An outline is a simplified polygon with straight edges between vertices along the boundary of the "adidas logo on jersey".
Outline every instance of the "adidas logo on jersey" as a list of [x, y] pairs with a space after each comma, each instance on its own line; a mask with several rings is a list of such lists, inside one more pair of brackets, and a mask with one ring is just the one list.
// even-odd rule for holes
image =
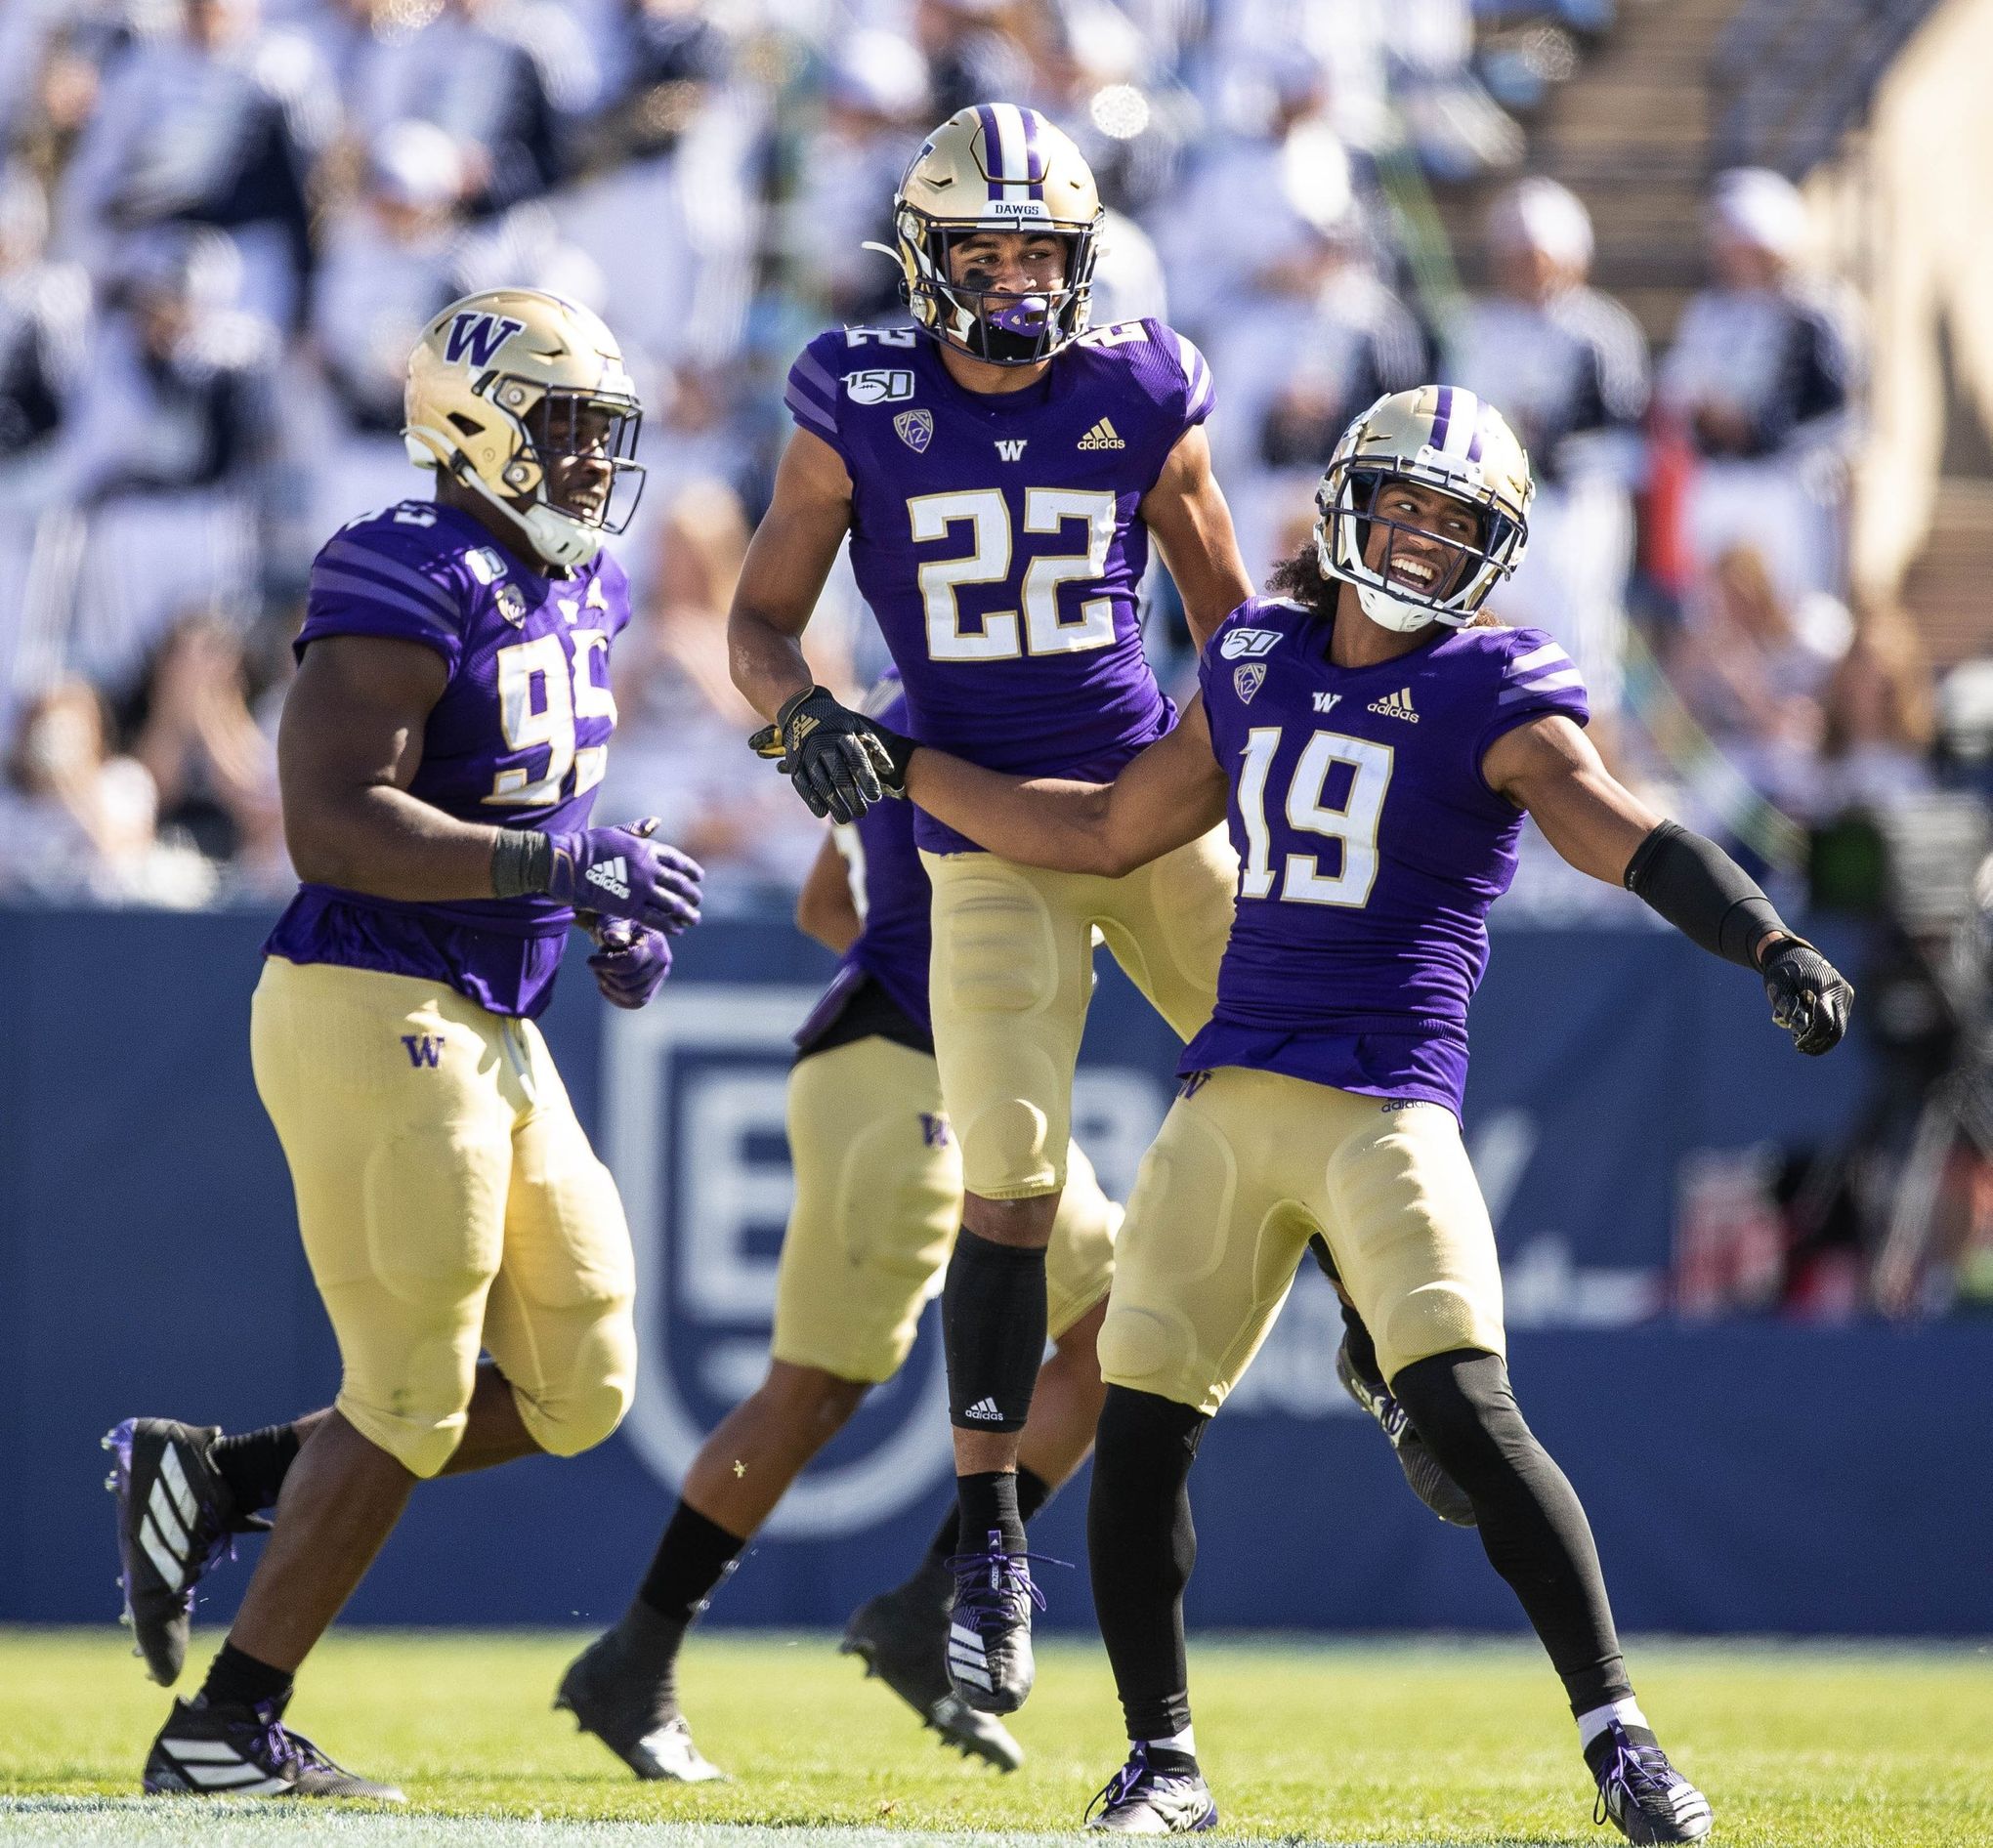
[[584, 876], [586, 882], [596, 885], [618, 899], [627, 899], [630, 895], [627, 864], [624, 857], [618, 856], [592, 865]]
[[1413, 707], [1410, 690], [1407, 686], [1369, 704], [1368, 711], [1416, 723], [1420, 716]]
[[966, 1408], [963, 1415], [967, 1418], [993, 1422], [1001, 1420], [1002, 1415], [993, 1398], [986, 1397]]
[[1126, 448], [1125, 442], [1118, 436], [1109, 418], [1103, 417], [1095, 423], [1079, 441], [1077, 446], [1079, 450], [1118, 450]]

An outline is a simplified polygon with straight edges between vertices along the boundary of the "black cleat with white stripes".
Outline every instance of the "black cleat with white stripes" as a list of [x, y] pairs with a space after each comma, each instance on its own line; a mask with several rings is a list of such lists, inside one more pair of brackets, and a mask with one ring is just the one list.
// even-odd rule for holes
[[221, 1430], [155, 1417], [120, 1421], [101, 1442], [114, 1456], [114, 1469], [106, 1486], [115, 1494], [126, 1619], [152, 1680], [170, 1687], [182, 1673], [189, 1641], [195, 1584], [230, 1546], [233, 1533], [269, 1527], [260, 1516], [242, 1517], [210, 1453]]
[[1008, 1773], [1023, 1764], [1023, 1749], [996, 1716], [975, 1711], [951, 1687], [948, 1666], [954, 1579], [944, 1573], [939, 1587], [925, 1581], [931, 1575], [926, 1568], [912, 1582], [873, 1597], [852, 1614], [840, 1651], [863, 1659], [869, 1676], [876, 1675], [934, 1730], [945, 1743]]
[[967, 1707], [983, 1714], [1005, 1715], [1022, 1707], [1036, 1677], [1031, 1634], [1033, 1608], [1043, 1608], [1044, 1598], [1032, 1579], [1030, 1554], [1005, 1550], [1001, 1533], [991, 1530], [984, 1549], [953, 1556], [947, 1561], [955, 1577], [955, 1594], [950, 1621], [947, 1665], [952, 1689]]
[[346, 1771], [280, 1722], [284, 1703], [276, 1700], [249, 1706], [208, 1705], [197, 1700], [174, 1701], [174, 1710], [154, 1742], [145, 1766], [143, 1787], [148, 1794], [245, 1797], [304, 1797], [404, 1803], [403, 1790]]

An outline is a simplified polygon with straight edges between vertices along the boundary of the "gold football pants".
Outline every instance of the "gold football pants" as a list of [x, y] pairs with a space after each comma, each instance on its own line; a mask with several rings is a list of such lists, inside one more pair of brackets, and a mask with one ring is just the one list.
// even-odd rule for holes
[[[779, 1264], [772, 1357], [855, 1381], [881, 1382], [896, 1373], [912, 1346], [921, 1308], [937, 1289], [962, 1219], [962, 1160], [943, 1107], [936, 1062], [924, 1054], [875, 1035], [802, 1058], [792, 1069], [787, 1091], [787, 1124], [796, 1190]], [[1057, 1339], [1107, 1293], [1122, 1208], [1103, 1195], [1085, 1155], [1076, 1147], [1068, 1154], [1068, 1180], [1046, 1257], [1047, 1331]]]
[[526, 1429], [544, 1451], [572, 1455], [607, 1439], [629, 1407], [636, 1371], [631, 1241], [615, 1183], [590, 1147], [536, 1026], [493, 1015], [443, 985], [395, 974], [268, 958], [252, 1006], [252, 1057], [257, 1087], [288, 1158], [306, 1253], [339, 1343], [344, 1371], [336, 1407], [356, 1429], [421, 1478], [437, 1475], [462, 1439], [480, 1350], [488, 1350], [510, 1385]]
[[1454, 1115], [1441, 1106], [1363, 1096], [1258, 1070], [1220, 1068], [1175, 1103], [1144, 1160], [1118, 1245], [1116, 1275], [1099, 1344], [1103, 1379], [1215, 1413], [1255, 1354], [1284, 1302], [1311, 1235], [1324, 1235], [1343, 1287], [1371, 1331], [1387, 1381], [1413, 1361], [1464, 1347], [1505, 1354], [1501, 1280], [1492, 1226]]
[[1075, 1070], [1092, 988], [1093, 933], [1096, 929], [1125, 972], [1180, 1037], [1187, 1040], [1207, 1023], [1214, 1006], [1218, 967], [1232, 921], [1237, 863], [1222, 827], [1120, 878], [1041, 870], [984, 854], [921, 855], [934, 886], [930, 996], [940, 1079], [961, 1146], [965, 1187], [986, 1199], [1023, 1198], [1057, 1193], [1065, 1178]]

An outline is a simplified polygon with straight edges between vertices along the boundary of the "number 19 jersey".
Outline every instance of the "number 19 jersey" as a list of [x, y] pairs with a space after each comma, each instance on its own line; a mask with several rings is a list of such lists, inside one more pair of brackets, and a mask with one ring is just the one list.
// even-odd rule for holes
[[[1209, 415], [1214, 401], [1209, 367], [1195, 346], [1159, 321], [1141, 319], [1096, 329], [1054, 358], [1042, 380], [1014, 394], [975, 394], [953, 380], [932, 339], [912, 329], [836, 329], [812, 341], [790, 370], [785, 400], [797, 424], [837, 449], [853, 481], [851, 550], [854, 573], [905, 682], [912, 735], [999, 772], [1109, 779], [1174, 718], [1142, 651], [1138, 600], [1149, 545], [1139, 507], [1182, 435]], [[973, 851], [974, 844], [922, 813], [914, 818], [917, 844], [936, 853]]]
[[1487, 965], [1487, 911], [1513, 879], [1522, 813], [1482, 779], [1484, 753], [1508, 729], [1550, 714], [1589, 720], [1583, 678], [1560, 646], [1539, 629], [1500, 627], [1439, 628], [1421, 646], [1387, 662], [1346, 670], [1329, 659], [1330, 625], [1294, 602], [1254, 598], [1232, 613], [1208, 646], [1199, 668], [1214, 754], [1229, 778], [1228, 827], [1242, 862], [1235, 919], [1221, 965], [1215, 1015], [1183, 1054], [1183, 1073], [1233, 1065], [1267, 1070], [1362, 1094], [1431, 1101], [1460, 1113], [1467, 1062], [1466, 1008]]

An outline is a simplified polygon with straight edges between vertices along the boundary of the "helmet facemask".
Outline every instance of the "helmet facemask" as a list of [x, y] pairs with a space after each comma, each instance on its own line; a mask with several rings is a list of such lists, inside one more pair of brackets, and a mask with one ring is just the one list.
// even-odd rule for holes
[[[493, 406], [517, 431], [516, 450], [501, 472], [504, 494], [495, 493], [460, 450], [452, 475], [501, 508], [523, 526], [535, 551], [552, 564], [572, 568], [591, 561], [606, 536], [620, 535], [627, 527], [641, 496], [647, 471], [633, 459], [643, 417], [634, 396], [548, 387], [526, 377], [494, 373], [473, 387], [476, 396]], [[460, 413], [451, 418], [461, 436], [477, 435]]]
[[[1352, 583], [1366, 614], [1384, 628], [1408, 634], [1436, 621], [1452, 628], [1471, 625], [1499, 582], [1513, 571], [1526, 540], [1526, 520], [1505, 507], [1497, 494], [1437, 463], [1399, 467], [1368, 466], [1341, 456], [1332, 463], [1317, 492], [1315, 537], [1318, 567], [1325, 577]], [[1391, 483], [1401, 482], [1442, 493], [1473, 513], [1478, 526], [1472, 539], [1458, 538], [1378, 511]], [[1375, 566], [1368, 562], [1374, 532], [1381, 528], [1386, 536], [1384, 550]], [[1425, 567], [1436, 570], [1430, 583], [1420, 584], [1418, 574]]]
[[[1051, 357], [1084, 333], [1089, 323], [1090, 286], [1097, 252], [1094, 227], [1039, 227], [1025, 223], [999, 226], [939, 222], [903, 203], [895, 224], [904, 274], [902, 292], [917, 323], [977, 360], [1003, 366], [1031, 365]], [[1055, 239], [1066, 252], [1059, 283], [1035, 294], [975, 286], [972, 280], [954, 281], [954, 252], [960, 243], [991, 233], [1013, 232]]]

